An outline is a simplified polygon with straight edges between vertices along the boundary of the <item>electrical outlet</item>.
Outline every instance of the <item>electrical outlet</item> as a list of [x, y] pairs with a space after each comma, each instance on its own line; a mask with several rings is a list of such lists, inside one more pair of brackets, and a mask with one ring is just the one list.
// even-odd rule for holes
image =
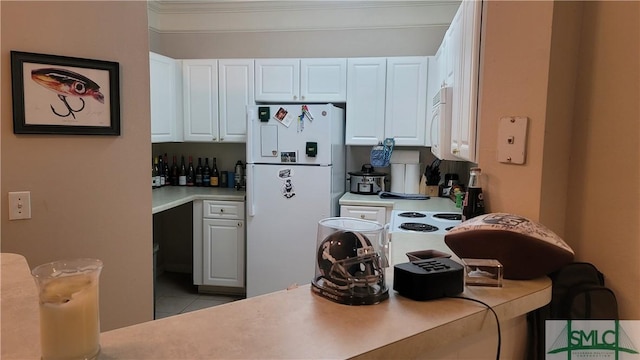
[[23, 191], [19, 192], [8, 192], [9, 206], [9, 220], [30, 219], [31, 215], [30, 192], [28, 191]]

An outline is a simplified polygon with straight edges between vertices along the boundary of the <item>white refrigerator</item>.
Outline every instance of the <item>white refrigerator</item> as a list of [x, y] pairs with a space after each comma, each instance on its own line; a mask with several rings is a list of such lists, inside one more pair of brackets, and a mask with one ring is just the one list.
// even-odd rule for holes
[[344, 110], [331, 104], [315, 105], [288, 104], [279, 105], [251, 106], [247, 108], [247, 147], [246, 184], [247, 230], [246, 247], [247, 255], [246, 284], [247, 298], [289, 288], [293, 284], [301, 285], [310, 283], [315, 273], [317, 225], [319, 220], [339, 215], [338, 201], [345, 191], [345, 181]]

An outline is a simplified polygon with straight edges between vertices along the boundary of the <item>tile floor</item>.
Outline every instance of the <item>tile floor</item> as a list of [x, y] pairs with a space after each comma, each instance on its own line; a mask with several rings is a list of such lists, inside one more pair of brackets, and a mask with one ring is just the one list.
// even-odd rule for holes
[[241, 299], [237, 296], [216, 295], [208, 294], [199, 294], [196, 286], [192, 284], [192, 275], [184, 273], [164, 272], [157, 277], [155, 285], [155, 319], [158, 319], [218, 305]]

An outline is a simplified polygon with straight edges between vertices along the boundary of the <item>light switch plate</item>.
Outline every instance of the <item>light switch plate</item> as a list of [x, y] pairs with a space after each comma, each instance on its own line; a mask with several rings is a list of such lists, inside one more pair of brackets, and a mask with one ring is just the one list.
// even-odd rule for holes
[[9, 212], [9, 220], [30, 219], [31, 217], [30, 191], [22, 191], [20, 192], [8, 192]]
[[501, 117], [498, 131], [497, 158], [499, 162], [514, 164], [524, 164], [526, 159], [526, 148], [527, 134], [528, 118], [520, 116]]

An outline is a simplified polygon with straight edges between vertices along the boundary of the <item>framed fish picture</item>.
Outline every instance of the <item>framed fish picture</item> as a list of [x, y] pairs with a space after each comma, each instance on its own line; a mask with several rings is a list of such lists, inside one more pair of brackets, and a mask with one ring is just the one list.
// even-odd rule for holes
[[15, 51], [11, 51], [12, 88], [13, 104], [14, 134], [120, 135], [119, 63], [107, 61]]

